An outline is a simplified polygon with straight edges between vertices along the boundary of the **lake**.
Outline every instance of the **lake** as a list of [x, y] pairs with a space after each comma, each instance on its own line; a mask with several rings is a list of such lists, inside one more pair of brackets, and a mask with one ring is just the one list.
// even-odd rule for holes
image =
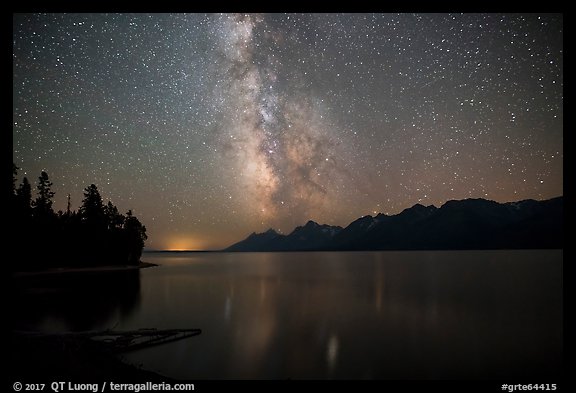
[[[22, 304], [23, 311], [16, 314], [13, 324], [18, 329], [51, 331], [108, 329], [123, 330], [145, 328], [201, 328], [203, 334], [191, 338], [122, 355], [126, 361], [170, 377], [188, 379], [485, 379], [559, 376], [562, 365], [562, 270], [563, 252], [559, 250], [525, 250], [521, 251], [438, 251], [258, 253], [144, 253], [142, 260], [161, 265], [136, 272], [136, 278], [110, 280], [101, 278], [92, 286], [77, 283], [62, 290], [29, 292]], [[551, 380], [535, 379], [533, 383], [545, 383]]]

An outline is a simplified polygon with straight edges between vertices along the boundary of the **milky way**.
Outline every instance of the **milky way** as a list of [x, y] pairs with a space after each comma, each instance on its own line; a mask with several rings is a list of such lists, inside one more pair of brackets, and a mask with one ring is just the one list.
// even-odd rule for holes
[[[333, 212], [333, 204], [338, 201], [338, 195], [331, 192], [340, 180], [352, 181], [338, 167], [337, 162], [346, 157], [340, 141], [328, 132], [329, 123], [324, 120], [321, 109], [310, 94], [285, 92], [278, 86], [278, 76], [291, 71], [282, 68], [269, 49], [279, 40], [283, 39], [282, 32], [269, 31], [262, 18], [251, 16], [221, 16], [216, 26], [219, 33], [219, 42], [225, 61], [220, 64], [225, 76], [224, 80], [225, 92], [218, 92], [229, 104], [223, 111], [223, 145], [227, 153], [224, 158], [225, 168], [232, 164], [233, 170], [226, 169], [220, 176], [229, 178], [230, 182], [237, 186], [236, 194], [241, 196], [243, 208], [264, 223], [280, 225], [289, 221], [292, 226], [305, 217], [322, 216]], [[337, 134], [337, 130], [332, 129], [332, 134]]]
[[69, 192], [74, 206], [80, 205], [83, 188], [92, 183], [122, 210], [133, 209], [149, 229], [148, 248], [218, 248], [270, 227], [285, 232], [310, 220], [344, 226], [360, 216], [379, 213], [394, 214], [416, 203], [440, 205], [449, 199], [484, 198], [500, 201], [550, 198], [563, 194], [563, 23], [561, 15], [475, 14], [30, 14], [13, 16], [13, 160], [33, 183], [42, 169], [48, 172], [54, 184], [56, 209], [65, 209]]

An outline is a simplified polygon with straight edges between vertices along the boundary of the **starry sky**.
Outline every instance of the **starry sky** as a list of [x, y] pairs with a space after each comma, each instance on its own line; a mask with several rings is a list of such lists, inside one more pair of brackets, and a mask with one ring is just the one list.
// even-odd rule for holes
[[439, 206], [451, 199], [484, 198], [503, 202], [527, 199], [546, 199], [563, 195], [563, 15], [540, 14], [14, 14], [13, 19], [13, 161], [20, 167], [19, 180], [25, 175], [34, 184], [42, 170], [48, 171], [55, 192], [54, 209], [65, 210], [69, 192], [73, 209], [80, 206], [84, 187], [96, 183], [105, 201], [110, 200], [124, 213], [131, 208], [148, 229], [148, 249], [219, 249], [270, 227], [285, 233], [311, 219], [322, 224], [346, 226], [358, 217], [380, 213], [395, 214], [417, 203]]

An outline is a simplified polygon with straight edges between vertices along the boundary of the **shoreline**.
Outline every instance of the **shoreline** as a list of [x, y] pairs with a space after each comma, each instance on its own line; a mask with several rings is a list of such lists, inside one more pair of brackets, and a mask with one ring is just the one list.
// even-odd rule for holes
[[122, 265], [116, 266], [112, 265], [106, 266], [98, 266], [78, 268], [72, 268], [66, 267], [58, 268], [54, 268], [38, 271], [17, 271], [12, 273], [12, 278], [20, 278], [40, 276], [70, 274], [93, 273], [104, 273], [117, 272], [132, 271], [159, 266], [159, 265], [152, 263], [140, 261], [138, 265]]

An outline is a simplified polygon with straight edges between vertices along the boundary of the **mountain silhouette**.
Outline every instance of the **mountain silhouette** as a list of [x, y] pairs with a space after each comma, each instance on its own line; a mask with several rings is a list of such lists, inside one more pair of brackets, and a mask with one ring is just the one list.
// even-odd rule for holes
[[308, 251], [329, 249], [336, 234], [340, 232], [342, 228], [338, 226], [321, 225], [309, 220], [304, 226], [298, 226], [288, 235], [279, 234], [272, 229], [260, 234], [253, 233], [246, 239], [227, 248], [226, 251]]
[[429, 250], [452, 249], [514, 249], [563, 248], [563, 196], [544, 201], [526, 200], [515, 202], [503, 203], [482, 199], [450, 200], [440, 207], [417, 204], [395, 215], [379, 214], [375, 216], [364, 216], [352, 222], [345, 229], [338, 226], [321, 225], [312, 221], [296, 228], [288, 235], [280, 234], [271, 229], [261, 234], [252, 233], [249, 237], [228, 247], [223, 251], [330, 251], [375, 250]]

